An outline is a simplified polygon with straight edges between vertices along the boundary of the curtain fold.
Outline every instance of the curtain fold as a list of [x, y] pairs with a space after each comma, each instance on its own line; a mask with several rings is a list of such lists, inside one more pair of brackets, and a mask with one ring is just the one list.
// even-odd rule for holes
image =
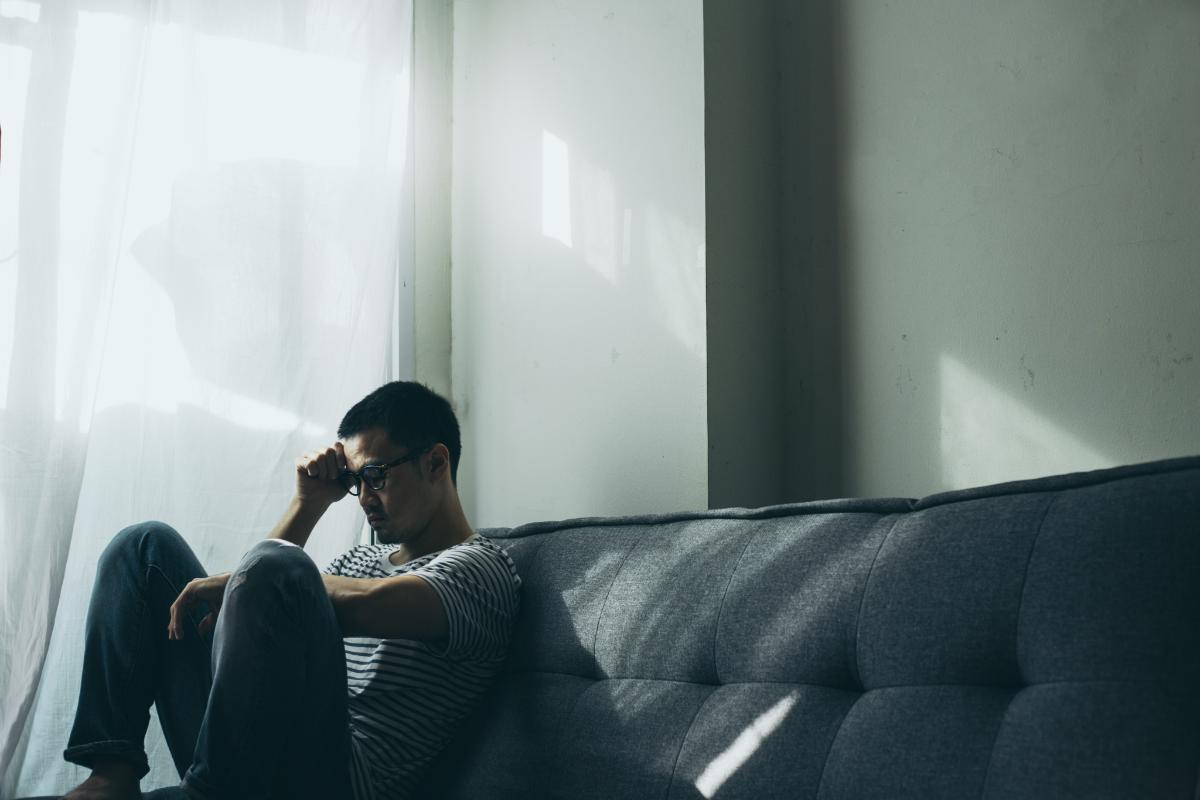
[[[328, 444], [345, 408], [395, 373], [395, 347], [409, 344], [412, 312], [411, 1], [95, 2], [7, 0], [0, 10], [0, 363], [0, 796], [62, 792], [84, 774], [60, 759], [73, 716], [82, 658], [82, 633], [97, 557], [115, 530], [140, 519], [161, 518], [179, 528], [211, 571], [226, 570], [274, 524], [292, 490], [293, 459], [303, 451]], [[343, 502], [323, 520], [309, 549], [320, 564], [362, 534], [358, 509]], [[178, 781], [154, 722], [147, 742], [153, 769], [146, 786]]]

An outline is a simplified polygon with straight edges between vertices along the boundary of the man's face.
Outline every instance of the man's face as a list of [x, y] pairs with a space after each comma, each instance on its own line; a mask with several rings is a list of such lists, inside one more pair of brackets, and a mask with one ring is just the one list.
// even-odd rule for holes
[[[365, 481], [360, 482], [358, 500], [379, 542], [389, 544], [416, 541], [426, 530], [430, 516], [430, 490], [418, 459], [387, 469], [384, 486], [376, 491]], [[343, 443], [347, 466], [351, 471], [358, 471], [367, 465], [383, 465], [409, 454], [408, 448], [395, 444], [382, 428], [373, 428], [347, 438]]]

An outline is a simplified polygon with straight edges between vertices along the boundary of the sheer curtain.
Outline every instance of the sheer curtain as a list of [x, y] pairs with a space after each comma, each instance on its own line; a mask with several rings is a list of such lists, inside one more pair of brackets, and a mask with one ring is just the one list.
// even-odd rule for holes
[[[329, 443], [344, 409], [380, 382], [411, 370], [411, 304], [411, 0], [140, 0], [0, 0], [0, 533], [0, 796], [61, 792], [84, 774], [60, 759], [73, 716], [81, 665], [82, 629], [98, 555], [115, 530], [140, 519], [161, 518], [178, 527], [211, 571], [230, 569], [244, 550], [268, 531], [290, 497], [293, 458], [302, 451]], [[319, 564], [361, 535], [361, 517], [351, 503], [340, 503], [322, 523], [310, 548]], [[154, 722], [149, 741], [153, 786], [177, 781]]]

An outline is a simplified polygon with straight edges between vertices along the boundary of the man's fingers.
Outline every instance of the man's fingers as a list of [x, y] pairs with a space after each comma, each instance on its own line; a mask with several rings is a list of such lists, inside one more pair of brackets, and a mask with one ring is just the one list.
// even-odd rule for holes
[[199, 602], [206, 602], [210, 610], [198, 626], [199, 633], [203, 634], [213, 629], [222, 604], [219, 592], [223, 591], [224, 583], [214, 584], [214, 577], [193, 579], [184, 588], [171, 606], [169, 612], [168, 637], [173, 640], [183, 639], [187, 612]]
[[320, 478], [320, 461], [321, 451], [312, 451], [306, 455], [305, 474], [311, 478]]
[[189, 582], [180, 593], [170, 608], [170, 618], [168, 628], [168, 637], [173, 640], [177, 640], [182, 639], [182, 631], [181, 618], [189, 602], [189, 591], [193, 583]]
[[323, 453], [322, 463], [323, 467], [323, 476], [325, 480], [337, 480], [339, 471], [338, 460], [338, 454], [335, 448], [331, 446]]
[[345, 466], [345, 458], [343, 453], [331, 446], [324, 450], [314, 450], [297, 459], [297, 469], [303, 472], [307, 477], [327, 481], [336, 480], [340, 472]]
[[337, 480], [341, 472], [347, 468], [346, 458], [340, 441], [323, 450], [313, 450], [296, 459], [296, 465], [297, 471], [310, 478], [327, 481]]

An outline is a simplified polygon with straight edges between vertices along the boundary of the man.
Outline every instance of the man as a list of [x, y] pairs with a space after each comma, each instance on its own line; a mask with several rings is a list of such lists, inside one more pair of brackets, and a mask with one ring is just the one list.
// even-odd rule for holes
[[[457, 495], [456, 476], [461, 446], [457, 421], [447, 401], [418, 383], [393, 382], [373, 392], [346, 412], [333, 445], [296, 460], [296, 494], [269, 538], [250, 549], [232, 574], [208, 576], [179, 534], [161, 523], [146, 523], [121, 530], [100, 559], [89, 611], [80, 701], [64, 758], [92, 769], [91, 775], [65, 797], [73, 800], [140, 798], [139, 781], [149, 771], [143, 743], [150, 703], [155, 703], [168, 746], [184, 782], [151, 795], [199, 798], [404, 798], [502, 665], [518, 604], [520, 580], [511, 560], [498, 546], [473, 532]], [[302, 549], [323, 512], [347, 494], [356, 495], [380, 544], [357, 546], [337, 557], [322, 575]]]

